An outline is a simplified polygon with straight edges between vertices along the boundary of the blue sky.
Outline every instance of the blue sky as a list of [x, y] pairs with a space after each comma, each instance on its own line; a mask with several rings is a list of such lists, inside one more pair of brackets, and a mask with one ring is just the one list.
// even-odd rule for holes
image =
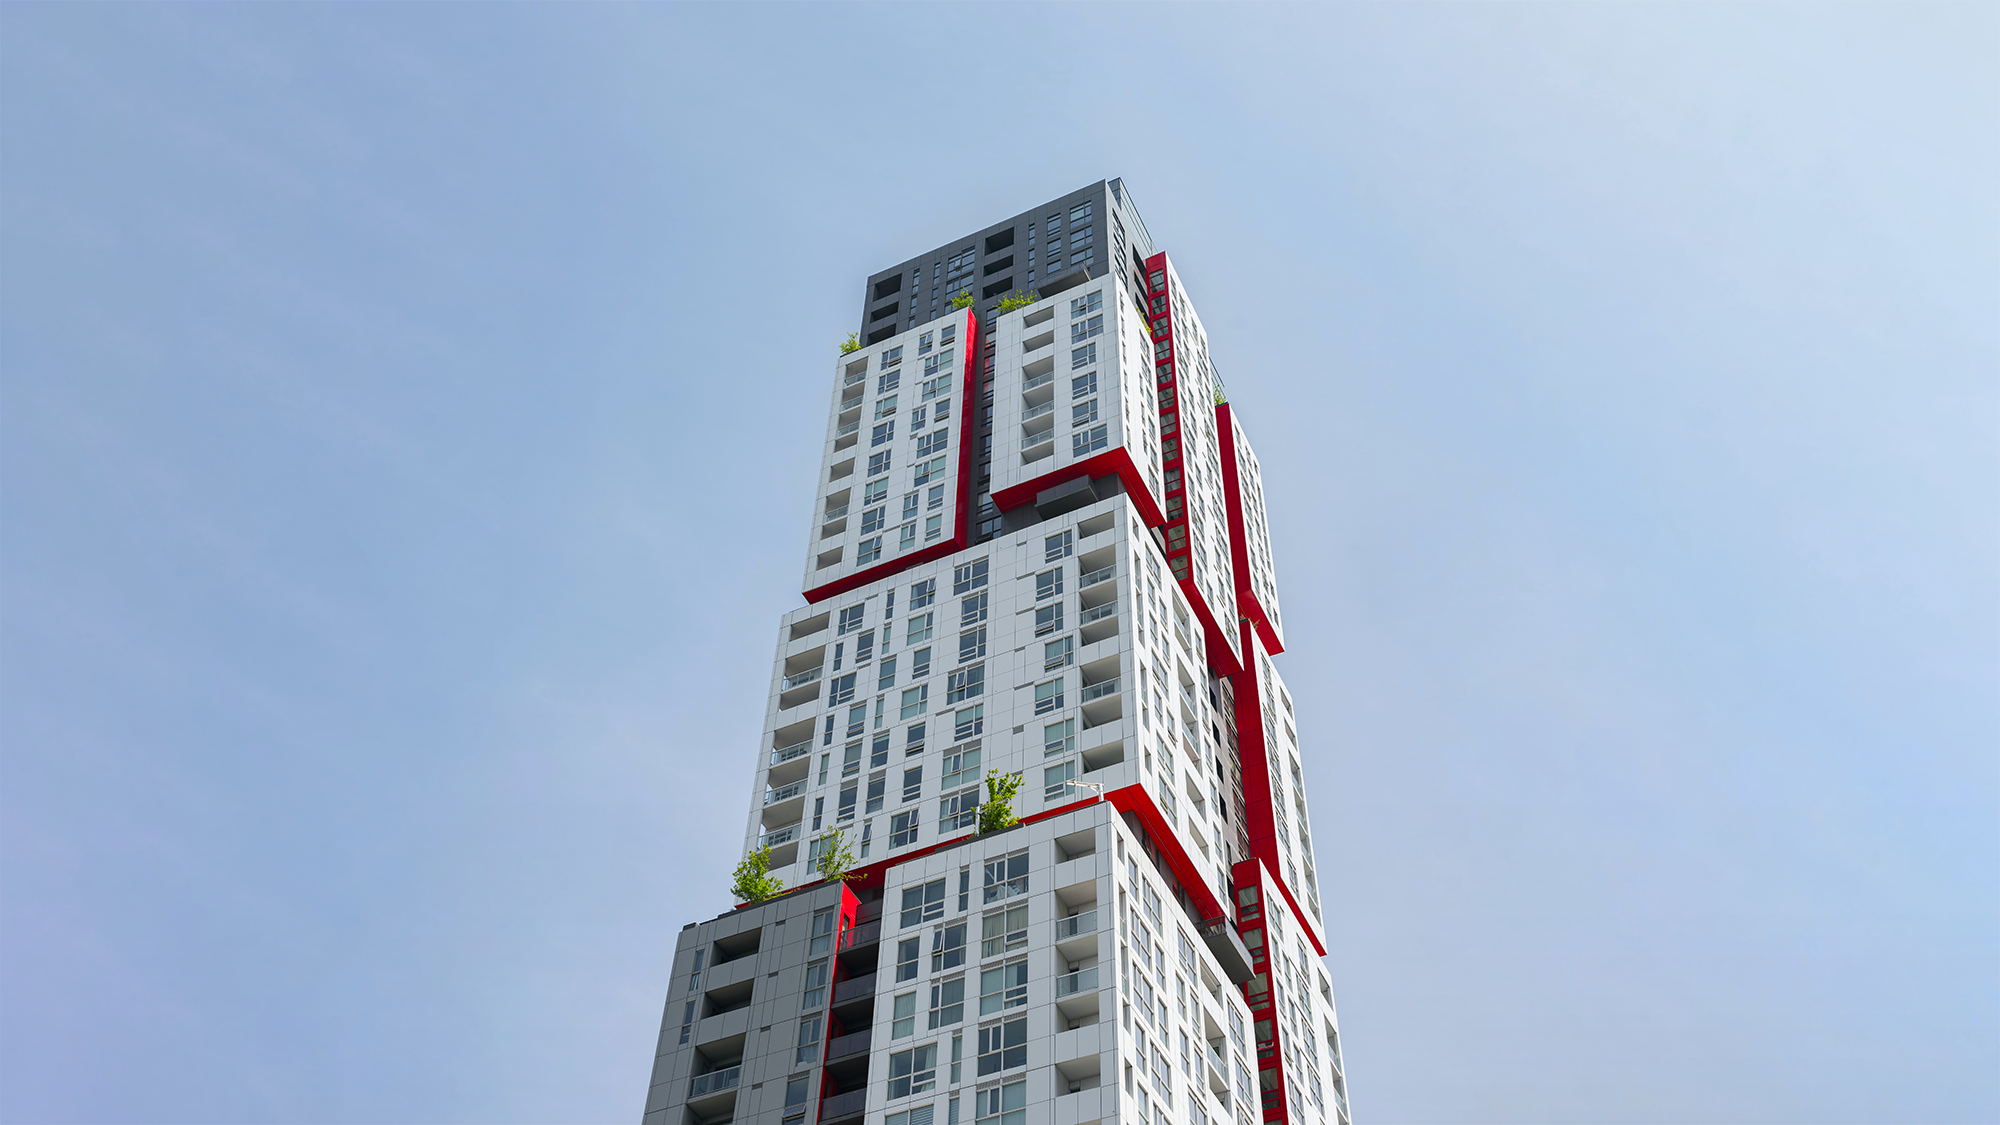
[[829, 356], [854, 322], [866, 273], [1090, 181], [1120, 175], [1188, 283], [1265, 468], [1330, 924], [1356, 1117], [1375, 1122], [1992, 1121], [2000, 1117], [2000, 144], [2000, 13], [1984, 5], [1095, 7], [8, 5], [0, 13], [0, 1109], [5, 1121], [294, 1122], [626, 1121], [639, 1115], [675, 931], [724, 908], [778, 615], [796, 604]]

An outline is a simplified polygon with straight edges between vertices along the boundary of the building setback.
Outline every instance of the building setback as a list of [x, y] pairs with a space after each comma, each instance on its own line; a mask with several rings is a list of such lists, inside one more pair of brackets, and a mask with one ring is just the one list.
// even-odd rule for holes
[[[1121, 181], [1111, 179], [1059, 198], [868, 278], [856, 350], [837, 357], [801, 585], [807, 604], [779, 621], [763, 737], [753, 763], [743, 852], [766, 848], [789, 893], [684, 927], [679, 937], [643, 1125], [826, 1125], [1347, 1124], [1350, 1120], [1293, 701], [1271, 660], [1285, 649], [1259, 463], [1211, 359], [1206, 333], [1170, 256], [1156, 249]], [[1013, 828], [977, 832], [991, 772], [1021, 775]], [[814, 865], [837, 835], [859, 858], [845, 881], [823, 882]]]

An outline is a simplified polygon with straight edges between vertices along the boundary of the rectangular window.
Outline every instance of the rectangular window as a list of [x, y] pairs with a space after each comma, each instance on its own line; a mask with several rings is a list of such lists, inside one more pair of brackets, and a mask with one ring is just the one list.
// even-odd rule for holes
[[912, 668], [911, 673], [913, 678], [927, 676], [930, 670], [931, 660], [931, 650], [928, 646], [915, 650], [912, 654]]
[[893, 656], [885, 656], [878, 668], [878, 690], [886, 690], [893, 687], [895, 680], [897, 665], [897, 658]]
[[907, 619], [905, 643], [910, 646], [932, 638], [935, 611], [909, 615]]
[[917, 800], [921, 796], [923, 767], [920, 765], [904, 770], [902, 785], [902, 801], [906, 803]]
[[999, 966], [982, 970], [980, 977], [980, 1013], [983, 1016], [1026, 1005], [1027, 1000], [1027, 966], [1025, 957], [1018, 957]]
[[935, 1089], [937, 1044], [933, 1043], [891, 1054], [889, 1064], [888, 1097], [892, 1100]]
[[1045, 537], [1044, 562], [1054, 562], [1071, 555], [1073, 551], [1073, 531], [1066, 530], [1058, 534]]
[[878, 768], [886, 764], [888, 759], [889, 737], [887, 733], [876, 735], [872, 743], [869, 762], [870, 768]]
[[936, 422], [942, 423], [950, 418], [952, 402], [948, 396], [936, 402], [933, 408], [933, 417]]
[[[995, 1088], [980, 1090], [975, 1093], [973, 1100], [974, 1125], [1026, 1125], [1026, 1084], [1024, 1079]], [[1005, 1069], [996, 1065], [995, 1070]]]
[[898, 942], [893, 981], [898, 982], [915, 979], [918, 974], [922, 941], [920, 937], [904, 938]]
[[964, 1014], [965, 979], [962, 975], [934, 983], [931, 985], [927, 1029], [933, 1030], [962, 1022]]
[[1072, 369], [1079, 369], [1094, 364], [1097, 358], [1097, 350], [1095, 342], [1072, 350]]
[[894, 419], [889, 420], [873, 426], [871, 438], [871, 447], [879, 447], [894, 439]]
[[860, 629], [864, 621], [865, 611], [865, 605], [856, 605], [840, 609], [838, 618], [836, 636], [841, 636], [853, 631]]
[[1011, 897], [1028, 894], [1028, 854], [1025, 849], [1006, 856], [986, 861], [984, 873], [984, 902], [991, 904]]
[[871, 538], [862, 540], [857, 546], [856, 560], [857, 564], [865, 564], [878, 560], [882, 553], [882, 537], [878, 535]]
[[1036, 686], [1034, 713], [1039, 715], [1053, 712], [1064, 708], [1063, 680], [1059, 678]]
[[835, 912], [830, 909], [816, 912], [811, 918], [808, 955], [815, 956], [830, 950], [833, 936], [835, 921]]
[[945, 909], [945, 880], [940, 878], [920, 886], [905, 888], [902, 893], [900, 924], [903, 929], [942, 917]]
[[882, 352], [880, 357], [879, 368], [885, 370], [900, 363], [903, 355], [903, 349], [900, 345]]
[[908, 493], [903, 497], [901, 513], [901, 519], [909, 520], [918, 514], [921, 502], [921, 493], [914, 491]]
[[901, 371], [898, 368], [878, 377], [877, 395], [883, 394], [893, 390], [899, 385]]
[[886, 790], [886, 774], [878, 773], [870, 776], [866, 785], [866, 799], [865, 812], [871, 814], [879, 811], [884, 807]]
[[1034, 636], [1043, 636], [1060, 630], [1064, 626], [1063, 603], [1058, 601], [1036, 609], [1035, 614]]
[[864, 494], [861, 501], [864, 506], [882, 502], [886, 497], [888, 485], [886, 480], [869, 481], [864, 487]]
[[985, 670], [983, 664], [949, 672], [946, 679], [947, 693], [946, 702], [950, 704], [963, 702], [968, 699], [979, 696], [983, 693]]
[[951, 925], [940, 927], [933, 931], [932, 972], [945, 971], [965, 964], [965, 954], [967, 922], [961, 921]]
[[821, 960], [808, 964], [805, 974], [805, 987], [801, 1004], [803, 1010], [817, 1009], [824, 1004], [826, 996], [826, 987], [829, 976], [829, 961]]
[[1106, 448], [1108, 444], [1108, 425], [1101, 424], [1086, 430], [1080, 430], [1072, 434], [1072, 448], [1073, 456], [1082, 456]]
[[919, 823], [917, 810], [909, 810], [893, 814], [891, 820], [890, 848], [895, 848], [913, 844], [918, 840]]
[[970, 708], [960, 710], [955, 714], [954, 741], [961, 741], [983, 733], [983, 703]]
[[690, 1001], [685, 1005], [683, 1022], [679, 1042], [682, 1046], [690, 1042], [695, 1011], [698, 1001]]
[[1067, 636], [1045, 644], [1044, 663], [1044, 671], [1051, 671], [1070, 665], [1074, 658], [1074, 636]]
[[943, 835], [976, 824], [980, 790], [976, 787], [962, 790], [941, 798], [938, 834]]
[[976, 588], [987, 585], [988, 574], [988, 560], [982, 559], [954, 569], [953, 594], [965, 594]]
[[1054, 756], [1070, 752], [1074, 747], [1074, 718], [1045, 725], [1044, 744], [1045, 757]]
[[925, 522], [924, 539], [928, 542], [941, 538], [942, 524], [942, 515], [929, 517]]
[[856, 673], [850, 673], [844, 676], [835, 677], [829, 681], [829, 707], [836, 706], [848, 702], [854, 697]]
[[1061, 567], [1036, 574], [1036, 601], [1044, 600], [1060, 595], [1063, 591], [1063, 572]]
[[983, 626], [977, 629], [961, 634], [958, 661], [963, 663], [984, 657], [986, 653], [987, 629]]
[[969, 744], [962, 747], [955, 747], [945, 754], [941, 767], [943, 771], [940, 782], [941, 788], [948, 789], [963, 785], [979, 783], [981, 751], [979, 744]]
[[891, 1036], [892, 1040], [913, 1036], [915, 1028], [916, 993], [913, 991], [894, 996], [892, 1003], [892, 1017]]
[[922, 459], [943, 451], [948, 447], [949, 427], [940, 427], [921, 437], [917, 444], [916, 456]]
[[927, 712], [928, 685], [920, 685], [907, 689], [902, 693], [899, 719], [905, 720]]
[[947, 458], [943, 456], [936, 456], [927, 461], [917, 462], [913, 476], [912, 485], [924, 485], [937, 476], [945, 472], [947, 467]]
[[874, 417], [876, 419], [888, 418], [896, 412], [897, 406], [897, 396], [891, 395], [878, 401]]
[[819, 1055], [818, 1045], [820, 1036], [821, 1016], [813, 1015], [801, 1020], [796, 1046], [795, 1064], [801, 1065], [816, 1062]]
[[1071, 381], [1073, 399], [1082, 398], [1095, 393], [1097, 389], [1097, 379], [1095, 370], [1075, 377]]
[[906, 741], [906, 757], [921, 753], [925, 744], [926, 732], [926, 724], [922, 722], [912, 724], [907, 730]]
[[845, 786], [839, 792], [839, 798], [837, 812], [836, 823], [844, 823], [852, 820], [855, 816], [858, 798], [859, 787], [858, 783]]
[[988, 592], [982, 591], [971, 596], [963, 598], [961, 602], [961, 614], [959, 626], [965, 628], [986, 620], [988, 616]]
[[909, 593], [909, 603], [906, 607], [906, 611], [919, 609], [929, 605], [934, 601], [936, 583], [935, 579], [927, 579], [911, 585]]
[[1074, 797], [1078, 791], [1075, 783], [1076, 771], [1076, 761], [1072, 759], [1061, 763], [1044, 768], [1045, 801], [1054, 801]]
[[1024, 948], [1027, 942], [1029, 921], [1027, 904], [991, 912], [982, 917], [981, 958], [999, 956], [1010, 951]]
[[1076, 426], [1096, 421], [1098, 417], [1098, 399], [1094, 397], [1082, 403], [1072, 405], [1072, 413], [1071, 426]]
[[862, 664], [872, 660], [875, 635], [873, 630], [860, 634], [855, 643], [855, 664]]
[[944, 485], [933, 485], [927, 494], [926, 503], [927, 510], [935, 510], [942, 507], [944, 499]]
[[979, 1029], [977, 1064], [977, 1074], [982, 1076], [1026, 1065], [1027, 1053], [1026, 1019], [1022, 1017]]
[[1079, 344], [1092, 337], [1102, 334], [1104, 318], [1100, 313], [1085, 320], [1079, 320], [1071, 324], [1071, 344]]
[[1099, 290], [1086, 296], [1073, 299], [1070, 306], [1070, 317], [1075, 318], [1096, 312], [1101, 308], [1103, 291]]
[[871, 477], [877, 476], [888, 471], [891, 466], [891, 458], [892, 450], [885, 450], [878, 453], [871, 454], [868, 461], [867, 475]]

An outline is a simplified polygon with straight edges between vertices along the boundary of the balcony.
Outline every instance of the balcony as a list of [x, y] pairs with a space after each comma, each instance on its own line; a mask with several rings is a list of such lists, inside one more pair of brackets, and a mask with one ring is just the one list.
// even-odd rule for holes
[[856, 421], [838, 427], [835, 432], [835, 451], [843, 450], [854, 444], [858, 439], [858, 430], [860, 423]]
[[833, 1038], [827, 1045], [826, 1061], [830, 1063], [837, 1060], [858, 1054], [864, 1054], [870, 1050], [872, 1029], [866, 1029], [855, 1033]]
[[1059, 1000], [1064, 997], [1084, 992], [1095, 991], [1098, 987], [1098, 968], [1094, 966], [1055, 978], [1055, 997]]
[[1055, 403], [1051, 402], [1025, 410], [1021, 417], [1021, 422], [1025, 423], [1053, 412]]
[[692, 1077], [688, 1101], [720, 1094], [735, 1088], [740, 1080], [742, 1068], [740, 1064], [726, 1069], [714, 1071]]
[[1079, 589], [1088, 587], [1116, 579], [1116, 564], [1082, 575], [1078, 583]]
[[773, 847], [783, 844], [796, 842], [800, 837], [801, 822], [795, 822], [789, 825], [772, 830], [759, 837], [758, 848]]
[[1022, 458], [1024, 463], [1036, 461], [1052, 455], [1055, 449], [1054, 434], [1053, 428], [1027, 435], [1023, 442]]
[[877, 974], [871, 973], [865, 976], [854, 978], [838, 983], [834, 988], [832, 1002], [837, 1005], [872, 997], [876, 986]]
[[840, 934], [837, 945], [838, 951], [846, 951], [851, 949], [864, 947], [879, 941], [882, 922], [878, 919], [851, 927]]
[[834, 1122], [851, 1118], [859, 1118], [866, 1109], [868, 1089], [862, 1088], [845, 1092], [824, 1099], [821, 1105], [818, 1120], [824, 1125], [830, 1125]]
[[1089, 933], [1095, 932], [1097, 925], [1096, 910], [1091, 910], [1070, 917], [1055, 919], [1055, 941], [1062, 942]]
[[1034, 376], [1024, 381], [1022, 388], [1023, 392], [1030, 391], [1052, 383], [1054, 376], [1052, 370]]
[[843, 504], [836, 507], [831, 507], [827, 509], [823, 516], [823, 522], [830, 522], [843, 517], [849, 512], [849, 505]]
[[781, 681], [781, 691], [787, 691], [819, 680], [824, 670], [824, 665], [819, 665], [785, 678]]
[[807, 789], [807, 783], [804, 779], [787, 785], [769, 790], [765, 794], [763, 804], [767, 806], [799, 796]]
[[807, 740], [774, 750], [771, 754], [770, 764], [774, 766], [806, 756], [810, 753], [813, 745], [812, 741], [809, 737]]
[[1083, 611], [1078, 618], [1078, 625], [1085, 626], [1117, 615], [1117, 603], [1114, 601]]
[[1114, 677], [1099, 683], [1086, 686], [1080, 691], [1080, 702], [1086, 704], [1096, 700], [1119, 694], [1120, 690], [1121, 678]]

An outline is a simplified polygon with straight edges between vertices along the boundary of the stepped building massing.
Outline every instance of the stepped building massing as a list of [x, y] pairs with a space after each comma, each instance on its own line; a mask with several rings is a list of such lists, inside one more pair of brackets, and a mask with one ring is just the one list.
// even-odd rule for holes
[[[779, 621], [762, 739], [753, 759], [743, 853], [765, 848], [789, 892], [681, 930], [643, 1123], [817, 1125], [1348, 1124], [1349, 1112], [1293, 700], [1271, 659], [1285, 647], [1259, 466], [1240, 417], [1226, 400], [1194, 302], [1167, 254], [1155, 248], [1121, 180], [1102, 181], [869, 277], [856, 349], [833, 359], [828, 419], [804, 562], [804, 606]], [[1013, 827], [979, 832], [989, 772], [1020, 775]], [[856, 856], [846, 880], [822, 881], [815, 865], [836, 835]]]

